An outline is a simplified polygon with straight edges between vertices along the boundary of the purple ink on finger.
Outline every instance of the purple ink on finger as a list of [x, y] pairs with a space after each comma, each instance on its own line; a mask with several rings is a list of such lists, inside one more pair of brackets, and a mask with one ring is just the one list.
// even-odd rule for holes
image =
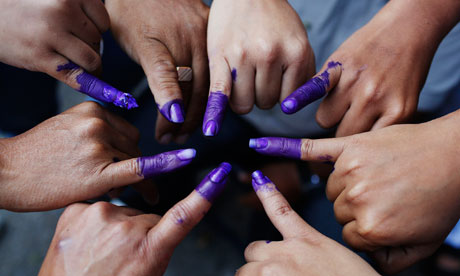
[[327, 89], [330, 85], [329, 76], [329, 70], [338, 66], [343, 65], [339, 62], [330, 61], [332, 62], [329, 62], [326, 70], [318, 76], [311, 79], [301, 86], [286, 98], [281, 104], [281, 108], [284, 113], [288, 114], [292, 114], [315, 101], [323, 97], [326, 93]]
[[217, 196], [221, 193], [228, 179], [228, 176], [232, 168], [232, 167], [229, 163], [223, 162], [216, 168], [209, 173], [195, 189], [199, 194], [205, 198], [210, 202], [213, 202]]
[[286, 157], [290, 158], [299, 159], [301, 158], [301, 139], [282, 138], [276, 137], [263, 137], [265, 138], [250, 139], [249, 143], [249, 147], [255, 150], [259, 153], [272, 156]]
[[184, 150], [178, 150], [162, 153], [154, 156], [146, 157], [141, 157], [137, 159], [138, 164], [141, 176], [145, 178], [150, 178], [162, 174], [170, 172], [185, 166], [191, 163], [196, 154], [196, 149], [186, 149]]
[[183, 123], [184, 121], [184, 113], [185, 115], [183, 100], [179, 99], [175, 99], [168, 102], [161, 107], [157, 105], [159, 109], [161, 114], [169, 121], [175, 123]]
[[233, 68], [231, 72], [231, 74], [233, 82], [235, 82], [237, 79], [237, 69], [235, 68]]
[[205, 113], [204, 118], [202, 130], [205, 136], [216, 136], [220, 129], [222, 124], [225, 112], [228, 102], [228, 96], [219, 91], [216, 92], [211, 92], [209, 96]]
[[85, 71], [80, 67], [73, 62], [69, 62], [69, 63], [57, 66], [57, 71], [70, 70], [81, 70], [81, 72], [76, 76], [76, 80], [80, 87], [78, 91], [88, 95], [94, 98], [103, 102], [112, 103], [115, 105], [129, 110], [130, 109], [138, 107], [138, 105], [135, 99], [132, 95], [120, 91], [106, 83], [93, 76]]

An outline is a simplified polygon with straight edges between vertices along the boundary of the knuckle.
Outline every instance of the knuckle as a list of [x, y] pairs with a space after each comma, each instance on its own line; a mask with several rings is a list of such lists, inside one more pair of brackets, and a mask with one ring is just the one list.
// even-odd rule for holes
[[309, 49], [308, 45], [308, 41], [300, 41], [295, 43], [291, 43], [289, 46], [289, 58], [295, 63], [302, 63], [306, 61], [308, 56]]
[[345, 200], [350, 203], [359, 203], [363, 202], [365, 198], [367, 193], [367, 189], [365, 183], [362, 183], [362, 182], [355, 185], [345, 193]]
[[368, 106], [379, 101], [383, 95], [382, 91], [381, 91], [376, 83], [372, 82], [368, 82], [365, 86], [362, 91], [362, 95], [361, 96], [365, 104]]
[[187, 229], [191, 228], [193, 225], [193, 210], [191, 206], [185, 201], [181, 201], [172, 208], [171, 211], [170, 216], [171, 214], [171, 219], [179, 225]]
[[216, 92], [216, 91], [229, 92], [231, 90], [230, 85], [227, 81], [219, 80], [217, 81], [212, 83], [211, 87], [211, 91]]
[[87, 137], [91, 137], [103, 132], [104, 129], [106, 129], [107, 123], [102, 119], [96, 117], [92, 117], [92, 118], [87, 119], [82, 122], [79, 129], [80, 136]]
[[304, 156], [308, 157], [313, 156], [314, 152], [314, 141], [310, 139], [305, 139], [302, 141], [301, 148], [301, 152], [302, 156]]
[[127, 236], [135, 226], [135, 224], [133, 221], [127, 220], [126, 220], [118, 222], [113, 228], [113, 231], [123, 237]]
[[260, 274], [258, 275], [265, 276], [272, 276], [279, 275], [278, 271], [276, 264], [272, 263], [266, 263], [268, 264], [264, 264], [260, 269]]
[[284, 216], [289, 216], [293, 211], [291, 207], [292, 206], [290, 206], [284, 202], [275, 202], [274, 214], [277, 216], [283, 217]]
[[257, 54], [258, 60], [266, 64], [270, 65], [275, 63], [278, 59], [279, 55], [279, 51], [277, 46], [269, 42], [265, 41], [260, 41], [257, 47]]
[[115, 206], [107, 202], [101, 201], [100, 201], [91, 205], [87, 210], [98, 217], [102, 218], [106, 218], [112, 211], [114, 207]]
[[237, 46], [235, 45], [232, 49], [232, 54], [233, 58], [237, 64], [243, 64], [245, 63], [247, 58], [248, 58], [248, 50], [245, 48], [241, 46]]
[[101, 67], [102, 63], [101, 57], [95, 51], [89, 50], [82, 53], [82, 58], [83, 66], [87, 71], [92, 72], [96, 71], [97, 69]]

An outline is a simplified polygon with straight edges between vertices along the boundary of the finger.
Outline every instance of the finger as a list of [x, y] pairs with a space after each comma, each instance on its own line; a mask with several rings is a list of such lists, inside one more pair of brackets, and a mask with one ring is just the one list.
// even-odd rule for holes
[[349, 92], [351, 86], [347, 83], [346, 76], [342, 74], [341, 80], [327, 95], [322, 101], [317, 111], [316, 116], [316, 120], [322, 128], [331, 128], [337, 125], [343, 118], [350, 107], [350, 96]]
[[232, 74], [226, 61], [223, 59], [216, 59], [210, 63], [210, 74], [211, 78], [210, 83], [210, 92], [209, 94], [203, 121], [202, 131], [205, 136], [216, 136], [220, 131], [231, 92], [232, 86]]
[[[287, 97], [288, 97], [291, 92], [295, 90], [307, 81], [310, 77], [314, 75], [315, 70], [314, 66], [308, 66], [312, 69], [301, 66], [290, 65], [284, 72], [282, 79], [281, 91], [279, 101], [281, 102]], [[311, 71], [312, 73], [308, 72]]]
[[161, 216], [160, 216], [153, 214], [141, 214], [130, 218], [133, 220], [137, 223], [142, 223], [147, 229], [151, 229], [153, 227], [161, 220]]
[[287, 201], [270, 180], [259, 171], [255, 171], [252, 175], [253, 179], [252, 183], [253, 187], [262, 203], [267, 214], [270, 220], [285, 239], [292, 237], [303, 236], [315, 236], [319, 234], [305, 222], [291, 207]]
[[304, 160], [305, 161], [320, 161], [325, 162], [330, 161], [335, 162], [339, 157], [343, 151], [346, 144], [347, 138], [325, 139], [311, 140], [313, 139], [296, 139], [273, 137], [262, 137], [264, 138], [250, 139], [249, 147], [255, 150], [259, 153], [272, 156], [278, 156]]
[[296, 112], [311, 103], [321, 98], [332, 89], [335, 87], [338, 82], [339, 82], [342, 70], [342, 64], [339, 62], [330, 61], [324, 66], [321, 74], [318, 74], [310, 80], [296, 90], [290, 95], [282, 102], [281, 107], [282, 111], [287, 114], [292, 114]]
[[262, 274], [263, 263], [259, 262], [251, 262], [246, 264], [237, 270], [235, 276], [247, 276], [262, 275], [261, 272]]
[[110, 145], [115, 149], [126, 154], [128, 158], [132, 157], [139, 156], [142, 154], [136, 142], [114, 129], [110, 127], [110, 130], [109, 130], [102, 131], [103, 138], [101, 139], [109, 139]]
[[65, 83], [76, 90], [103, 102], [112, 103], [115, 105], [128, 110], [139, 106], [133, 96], [127, 93], [124, 93], [84, 71], [82, 68], [58, 54], [56, 54], [49, 63], [46, 64], [44, 71], [53, 77]]
[[378, 118], [374, 125], [372, 126], [371, 130], [375, 130], [383, 128], [401, 122], [396, 118], [398, 117], [390, 114], [384, 114], [382, 117]]
[[124, 135], [136, 144], [137, 144], [140, 138], [140, 134], [138, 129], [127, 121], [119, 116], [116, 115], [105, 109], [104, 110], [105, 118], [110, 125], [119, 132]]
[[85, 1], [81, 1], [83, 2], [82, 8], [84, 12], [93, 23], [98, 29], [101, 34], [105, 32], [109, 29], [110, 25], [110, 20], [109, 15], [105, 7], [104, 3], [100, 0], [89, 0]]
[[87, 44], [79, 38], [70, 34], [66, 34], [60, 37], [60, 42], [55, 47], [56, 52], [69, 59], [70, 60], [74, 61], [85, 70], [89, 72], [95, 72], [102, 67], [102, 63], [101, 56], [91, 46]]
[[393, 247], [389, 247], [377, 250], [369, 254], [377, 263], [378, 265], [385, 273], [392, 274], [396, 273], [414, 264], [419, 261], [428, 257], [432, 255], [441, 244], [442, 242], [438, 243], [418, 246]]
[[138, 183], [132, 185], [132, 186], [136, 191], [140, 193], [145, 202], [146, 202], [150, 205], [154, 206], [154, 205], [158, 204], [159, 200], [159, 194], [157, 185], [152, 181], [150, 179], [146, 179]]
[[[255, 101], [255, 68], [250, 65], [243, 62], [237, 62], [235, 67], [237, 78], [233, 83], [232, 93], [230, 97], [229, 101], [231, 108], [235, 113], [240, 114], [245, 114], [249, 113], [252, 109], [254, 105]], [[232, 64], [231, 60], [229, 64]]]
[[344, 116], [338, 128], [336, 133], [336, 137], [342, 137], [367, 131], [371, 129], [377, 119], [379, 115], [376, 110], [365, 110], [358, 99], [358, 102], [354, 102]]
[[146, 47], [146, 51], [139, 55], [141, 64], [147, 77], [148, 83], [160, 112], [167, 120], [173, 123], [183, 123], [185, 116], [184, 105], [181, 91], [178, 80], [178, 75], [175, 63], [167, 47], [161, 42], [158, 40], [154, 39]]
[[105, 185], [109, 185], [109, 188], [120, 187], [139, 182], [145, 178], [149, 178], [176, 170], [189, 164], [195, 156], [196, 152], [194, 149], [186, 149], [184, 150], [178, 150], [162, 153], [154, 156], [134, 158], [109, 164], [102, 172], [102, 179], [106, 179]]
[[83, 22], [80, 24], [73, 24], [71, 27], [71, 33], [79, 39], [83, 41], [95, 51], [99, 53], [100, 48], [101, 34], [98, 29], [92, 21], [85, 15], [81, 14], [80, 16], [77, 15], [80, 20], [75, 20], [75, 22]]
[[167, 212], [156, 226], [149, 231], [149, 239], [157, 242], [151, 244], [156, 244], [157, 248], [151, 248], [154, 250], [165, 250], [171, 253], [177, 245], [181, 242], [192, 228], [200, 221], [210, 208], [213, 201], [220, 193], [226, 184], [228, 176], [231, 170], [230, 164], [226, 163], [222, 163], [219, 167], [215, 169], [210, 173], [205, 178], [189, 196], [175, 205]]
[[352, 211], [345, 198], [345, 194], [343, 193], [338, 196], [338, 197], [333, 206], [334, 207], [334, 211], [335, 217], [338, 223], [342, 225], [345, 225], [350, 222], [354, 220], [355, 218]]
[[[256, 262], [268, 260], [270, 259], [272, 251], [275, 250], [276, 252], [276, 244], [277, 243], [266, 240], [264, 241], [256, 241], [249, 244], [246, 248], [244, 252], [244, 255], [246, 262]], [[278, 254], [278, 252], [275, 253]]]
[[340, 194], [342, 193], [346, 186], [345, 177], [347, 177], [342, 175], [336, 170], [334, 170], [329, 176], [326, 187], [326, 195], [329, 201], [333, 202], [336, 201]]
[[267, 63], [256, 67], [257, 70], [255, 78], [255, 101], [257, 106], [262, 109], [269, 109], [273, 107], [278, 101], [281, 88], [281, 81], [283, 73], [282, 69], [280, 64], [273, 64]]
[[368, 252], [374, 251], [379, 248], [379, 245], [373, 243], [365, 239], [364, 237], [359, 233], [365, 231], [363, 230], [358, 229], [358, 224], [356, 220], [353, 220], [345, 225], [343, 228], [342, 233], [344, 241], [349, 245], [355, 249], [365, 251], [370, 251]]

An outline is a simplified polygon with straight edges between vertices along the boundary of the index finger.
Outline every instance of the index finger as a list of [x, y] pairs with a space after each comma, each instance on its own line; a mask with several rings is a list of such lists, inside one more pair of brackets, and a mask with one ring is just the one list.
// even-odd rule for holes
[[314, 140], [312, 139], [297, 139], [277, 137], [264, 137], [262, 138], [250, 139], [249, 143], [249, 147], [254, 149], [259, 153], [267, 155], [285, 157], [307, 161], [335, 162], [343, 152], [346, 142], [347, 137], [341, 138], [331, 138]]
[[208, 174], [192, 193], [174, 206], [167, 212], [156, 226], [149, 231], [148, 238], [155, 241], [151, 244], [154, 244], [161, 250], [173, 250], [185, 237], [188, 233], [204, 216], [210, 208], [213, 201], [220, 193], [226, 184], [231, 169], [231, 165], [225, 162]]
[[270, 220], [282, 235], [284, 239], [292, 237], [304, 236], [306, 235], [317, 234], [317, 232], [302, 219], [292, 208], [288, 202], [273, 183], [259, 171], [255, 171], [252, 175], [253, 178], [252, 185], [264, 207], [265, 210]]
[[296, 90], [287, 97], [281, 104], [281, 108], [284, 113], [288, 114], [292, 114], [298, 111], [304, 107], [317, 100], [321, 98], [325, 95], [336, 86], [340, 79], [342, 68], [342, 64], [339, 62], [330, 61], [320, 74], [319, 73]]

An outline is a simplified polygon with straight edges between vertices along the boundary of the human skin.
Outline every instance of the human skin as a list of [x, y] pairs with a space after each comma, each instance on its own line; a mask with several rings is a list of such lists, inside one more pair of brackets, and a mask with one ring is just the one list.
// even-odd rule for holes
[[149, 187], [154, 190], [154, 185], [145, 179], [182, 167], [190, 163], [195, 155], [195, 150], [191, 149], [175, 151], [147, 157], [139, 157], [141, 153], [137, 146], [139, 135], [138, 130], [127, 122], [104, 109], [99, 104], [92, 102], [87, 102], [76, 106], [59, 115], [47, 120], [30, 130], [15, 137], [0, 140], [0, 208], [15, 211], [39, 211], [60, 208], [72, 203], [91, 199], [102, 195], [114, 189], [135, 183], [143, 192]]
[[[85, 89], [85, 85], [78, 81], [78, 76], [97, 73], [101, 71], [101, 59], [99, 52], [102, 33], [108, 30], [110, 25], [110, 20], [104, 5], [101, 0], [45, 0], [41, 1], [27, 0], [6, 0], [0, 2], [0, 40], [4, 42], [0, 46], [0, 61], [7, 64], [32, 71], [44, 72], [77, 90], [92, 96], [103, 93], [103, 91], [93, 91], [93, 89]], [[71, 70], [61, 70], [71, 61], [77, 65]], [[101, 81], [91, 75], [91, 82], [95, 84]], [[115, 92], [120, 92], [114, 88], [103, 83], [107, 87]], [[112, 103], [102, 98], [97, 99]]]
[[[209, 9], [201, 0], [175, 0], [171, 1], [149, 0], [109, 0], [105, 1], [112, 23], [111, 30], [121, 46], [134, 61], [141, 65], [145, 73], [152, 93], [162, 116], [157, 117], [155, 136], [160, 143], [166, 144], [172, 141], [184, 143], [200, 123], [204, 112], [209, 82], [208, 63], [206, 48], [206, 31]], [[190, 66], [193, 70], [193, 81], [179, 84], [176, 66]]]
[[[387, 127], [377, 131], [340, 138], [315, 140], [303, 139], [300, 150], [301, 160], [335, 162], [333, 171], [328, 180], [326, 193], [328, 197], [334, 204], [334, 211], [338, 222], [344, 225], [343, 232], [344, 240], [354, 248], [368, 252], [386, 272], [396, 272], [430, 255], [437, 249], [460, 218], [460, 202], [458, 198], [460, 194], [460, 157], [457, 142], [460, 136], [458, 125], [460, 121], [460, 110], [438, 119], [418, 125], [400, 125]], [[267, 152], [277, 151], [273, 148]]]
[[172, 207], [163, 217], [153, 214], [143, 214], [138, 210], [122, 207], [117, 207], [109, 203], [101, 202], [92, 205], [84, 204], [74, 204], [67, 208], [59, 220], [55, 234], [41, 269], [39, 275], [132, 275], [136, 276], [149, 275], [163, 275], [175, 248], [185, 237], [190, 230], [201, 220], [210, 208], [213, 200], [221, 191], [226, 182], [231, 168], [229, 164], [224, 163], [209, 174], [197, 188], [189, 196]]
[[207, 41], [211, 82], [207, 107], [204, 119], [202, 130], [205, 136], [215, 136], [220, 130], [225, 110], [228, 102], [232, 110], [239, 114], [245, 114], [251, 111], [254, 104], [263, 109], [269, 109], [282, 100], [292, 91], [314, 74], [315, 68], [314, 54], [310, 46], [305, 28], [299, 17], [286, 0], [254, 1], [236, 0], [215, 0], [212, 5], [209, 18]]
[[[434, 55], [441, 41], [460, 19], [460, 1], [454, 0], [426, 0], [420, 1], [403, 0], [388, 2], [371, 21], [352, 35], [329, 57], [320, 72], [323, 72], [331, 61], [339, 62], [343, 65], [341, 72], [333, 72], [331, 83], [327, 88], [328, 93], [322, 102], [316, 114], [316, 119], [320, 126], [327, 128], [338, 126], [336, 136], [345, 136], [379, 128], [406, 121], [416, 110], [419, 94], [424, 84]], [[302, 108], [306, 103], [295, 108], [285, 113], [292, 113]], [[292, 97], [288, 97], [283, 105]]]
[[379, 275], [363, 259], [348, 249], [318, 232], [304, 221], [291, 207], [287, 201], [272, 182], [257, 170], [253, 175], [253, 186], [270, 220], [283, 236], [283, 241], [256, 241], [249, 244], [244, 253], [247, 263], [237, 271], [236, 275], [240, 276], [251, 275], [319, 275]]

